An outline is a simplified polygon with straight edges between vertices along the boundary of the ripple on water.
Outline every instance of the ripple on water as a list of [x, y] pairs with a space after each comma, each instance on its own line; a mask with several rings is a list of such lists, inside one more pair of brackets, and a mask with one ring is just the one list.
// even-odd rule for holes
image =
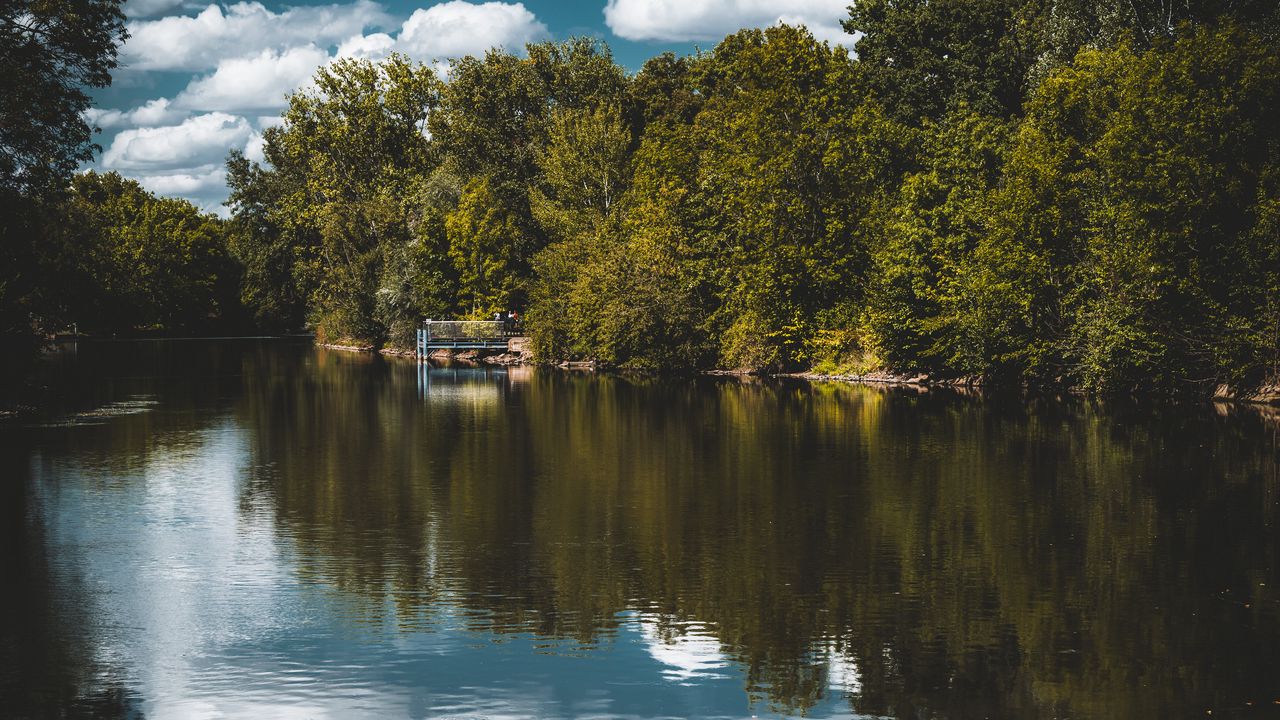
[[134, 395], [126, 399], [108, 402], [93, 409], [66, 414], [43, 422], [26, 424], [26, 427], [38, 428], [76, 427], [105, 425], [111, 419], [131, 416], [150, 412], [159, 406], [159, 400], [151, 395]]

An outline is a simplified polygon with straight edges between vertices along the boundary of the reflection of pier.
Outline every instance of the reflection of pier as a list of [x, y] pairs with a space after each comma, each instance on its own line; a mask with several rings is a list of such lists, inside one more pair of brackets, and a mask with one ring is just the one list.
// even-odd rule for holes
[[427, 357], [433, 350], [491, 350], [508, 351], [511, 340], [520, 337], [519, 324], [511, 320], [483, 321], [445, 321], [425, 320], [417, 335], [417, 354], [420, 359]]
[[419, 364], [417, 374], [419, 394], [423, 399], [478, 405], [498, 403], [511, 386], [529, 382], [534, 369], [524, 366], [492, 366], [450, 365], [440, 366], [425, 362]]

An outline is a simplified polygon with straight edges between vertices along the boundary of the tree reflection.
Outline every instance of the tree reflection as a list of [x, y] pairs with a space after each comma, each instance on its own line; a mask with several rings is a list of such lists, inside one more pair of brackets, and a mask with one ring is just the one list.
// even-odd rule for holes
[[642, 622], [647, 640], [687, 652], [692, 670], [713, 666], [716, 649], [746, 669], [749, 696], [777, 710], [802, 711], [832, 693], [845, 694], [855, 712], [904, 717], [1158, 717], [1269, 706], [1280, 687], [1269, 670], [1280, 665], [1276, 563], [1277, 468], [1271, 430], [1255, 417], [1225, 417], [1200, 408], [1108, 407], [1061, 399], [973, 398], [797, 383], [640, 379], [478, 369], [421, 370], [414, 365], [346, 354], [247, 355], [239, 416], [254, 434], [251, 491], [266, 499], [299, 549], [299, 571], [365, 603], [364, 613], [394, 612], [401, 624], [428, 622], [443, 605], [462, 608], [473, 627], [499, 633], [531, 632], [591, 646], [629, 621]]
[[52, 556], [42, 515], [34, 510], [30, 447], [25, 433], [10, 428], [0, 446], [0, 575], [6, 587], [0, 596], [0, 712], [8, 718], [93, 718], [140, 717], [138, 696], [126, 687], [121, 669], [95, 655], [91, 641], [96, 628], [93, 618], [87, 616], [89, 589], [84, 578], [84, 569], [68, 559]]

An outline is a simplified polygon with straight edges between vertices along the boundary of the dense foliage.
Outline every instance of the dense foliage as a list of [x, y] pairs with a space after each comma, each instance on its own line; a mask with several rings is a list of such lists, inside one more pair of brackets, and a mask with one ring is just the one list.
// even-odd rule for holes
[[44, 239], [59, 251], [59, 274], [66, 288], [56, 298], [57, 314], [82, 333], [97, 335], [151, 330], [172, 333], [234, 331], [243, 328], [238, 292], [240, 282], [239, 267], [229, 254], [225, 244], [224, 222], [181, 199], [155, 197], [136, 183], [115, 173], [101, 174], [90, 172], [74, 177], [71, 195], [55, 209], [59, 221], [50, 223]]
[[80, 114], [89, 107], [88, 88], [106, 87], [111, 81], [110, 71], [116, 67], [117, 47], [127, 37], [119, 0], [6, 0], [0, 4], [0, 184], [6, 192], [29, 193], [59, 186], [82, 161], [92, 160], [92, 131]]
[[324, 338], [382, 338], [398, 329], [397, 321], [432, 303], [433, 257], [420, 248], [442, 224], [422, 197], [436, 163], [424, 130], [428, 113], [438, 103], [440, 84], [432, 71], [395, 56], [381, 65], [345, 59], [317, 72], [314, 90], [293, 95], [282, 127], [267, 129], [265, 151], [270, 169], [263, 169], [235, 153], [228, 164], [234, 215], [229, 244], [246, 267], [244, 297], [263, 325], [274, 328], [296, 327], [309, 317]]
[[381, 64], [346, 60], [319, 72], [316, 91], [295, 95], [281, 127], [267, 135], [267, 166], [232, 158], [234, 246], [246, 267], [244, 298], [267, 324], [313, 323], [322, 337], [404, 345], [421, 317], [487, 317], [506, 308], [524, 311], [542, 359], [593, 359], [616, 367], [887, 370], [1066, 384], [1106, 391], [1253, 384], [1274, 373], [1280, 347], [1280, 124], [1280, 58], [1274, 48], [1277, 15], [1271, 3], [1070, 2], [869, 0], [853, 5], [845, 29], [862, 34], [854, 56], [787, 25], [732, 34], [713, 50], [690, 57], [658, 56], [630, 76], [613, 62], [606, 46], [587, 40], [530, 45], [525, 56], [497, 51], [455, 62], [446, 81], [398, 56]]

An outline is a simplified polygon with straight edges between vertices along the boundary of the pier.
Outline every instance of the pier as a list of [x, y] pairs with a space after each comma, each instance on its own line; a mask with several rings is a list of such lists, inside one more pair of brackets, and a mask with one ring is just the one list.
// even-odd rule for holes
[[421, 359], [426, 358], [433, 350], [476, 350], [507, 351], [512, 340], [522, 336], [518, 322], [508, 320], [486, 321], [447, 321], [425, 320], [417, 333], [417, 356]]

